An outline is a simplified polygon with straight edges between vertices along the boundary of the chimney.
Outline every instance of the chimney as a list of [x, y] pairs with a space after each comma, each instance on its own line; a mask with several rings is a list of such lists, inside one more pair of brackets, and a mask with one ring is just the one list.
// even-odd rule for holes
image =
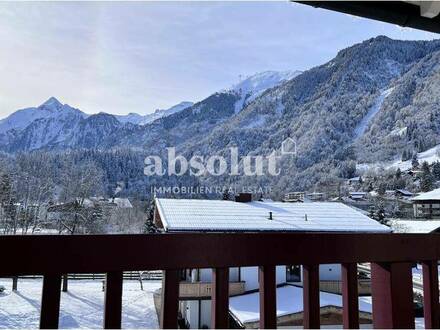
[[239, 202], [244, 203], [251, 202], [252, 200], [252, 194], [250, 193], [239, 193], [239, 194], [235, 196], [235, 202]]

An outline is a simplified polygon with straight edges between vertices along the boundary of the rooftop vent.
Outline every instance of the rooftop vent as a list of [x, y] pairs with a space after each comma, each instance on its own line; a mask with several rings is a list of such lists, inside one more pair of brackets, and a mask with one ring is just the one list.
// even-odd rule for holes
[[252, 200], [252, 194], [250, 193], [239, 193], [239, 194], [235, 196], [235, 201], [238, 202], [244, 203], [251, 202]]

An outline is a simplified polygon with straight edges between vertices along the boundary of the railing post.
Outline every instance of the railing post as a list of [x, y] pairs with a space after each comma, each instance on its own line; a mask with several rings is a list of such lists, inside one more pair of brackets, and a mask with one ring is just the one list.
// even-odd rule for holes
[[319, 265], [303, 265], [303, 310], [304, 308], [303, 317], [303, 324], [304, 328], [309, 329], [314, 329], [320, 327], [320, 303], [319, 276]]
[[163, 272], [162, 287], [161, 312], [161, 320], [160, 324], [162, 329], [176, 329], [178, 325], [177, 320], [178, 315], [179, 299], [179, 270], [166, 270]]
[[41, 304], [40, 321], [40, 328], [45, 329], [57, 329], [59, 321], [60, 300], [61, 286], [61, 274], [47, 274], [43, 277], [42, 300]]
[[12, 281], [12, 291], [17, 291], [18, 289], [18, 276], [13, 276]]
[[104, 315], [104, 329], [120, 329], [121, 327], [122, 298], [123, 288], [123, 276], [121, 271], [119, 272], [110, 272], [106, 274], [105, 287]]
[[259, 293], [260, 315], [260, 329], [271, 329], [276, 328], [277, 324], [276, 309], [276, 266], [259, 266]]
[[68, 292], [68, 274], [63, 274], [62, 277], [62, 292]]
[[211, 309], [211, 328], [218, 329], [224, 329], [229, 328], [229, 268], [214, 268], [212, 271], [212, 286]]
[[412, 263], [372, 263], [371, 268], [373, 311], [373, 322], [374, 328], [415, 328], [413, 301], [412, 276], [411, 270], [412, 268]]
[[423, 292], [424, 312], [425, 328], [430, 329], [436, 329], [440, 328], [440, 324], [439, 299], [439, 292], [438, 269], [438, 263], [436, 259], [432, 261], [427, 261], [422, 263], [423, 271]]
[[359, 328], [359, 317], [358, 288], [357, 267], [357, 263], [347, 263], [341, 265], [342, 274], [341, 275], [342, 285], [343, 307], [343, 327], [346, 329], [355, 329]]

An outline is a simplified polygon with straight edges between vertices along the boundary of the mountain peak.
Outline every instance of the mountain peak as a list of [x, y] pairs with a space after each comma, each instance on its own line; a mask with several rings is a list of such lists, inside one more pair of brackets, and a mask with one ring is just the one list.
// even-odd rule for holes
[[62, 103], [56, 98], [52, 96], [46, 101], [42, 104], [41, 103], [40, 107], [57, 107], [55, 108], [62, 106]]

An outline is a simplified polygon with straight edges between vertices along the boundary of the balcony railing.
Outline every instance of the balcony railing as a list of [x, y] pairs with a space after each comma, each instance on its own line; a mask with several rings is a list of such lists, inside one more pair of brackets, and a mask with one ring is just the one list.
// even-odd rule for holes
[[[212, 283], [198, 282], [182, 282], [181, 280], [179, 288], [179, 296], [181, 300], [188, 298], [204, 298], [211, 297], [213, 287]], [[233, 296], [245, 293], [245, 282], [229, 282], [229, 296]]]
[[414, 262], [420, 262], [423, 266], [424, 315], [426, 328], [439, 328], [439, 297], [437, 261], [440, 257], [440, 234], [355, 234], [301, 233], [256, 233], [252, 234], [187, 234], [84, 236], [0, 236], [0, 249], [1, 253], [0, 276], [39, 274], [44, 275], [40, 321], [41, 328], [57, 328], [58, 324], [60, 300], [61, 274], [72, 273], [106, 273], [107, 279], [104, 307], [104, 328], [119, 328], [121, 324], [122, 272], [127, 271], [164, 269], [160, 325], [164, 328], [177, 328], [179, 289], [179, 269], [190, 268], [212, 268], [212, 328], [228, 328], [229, 267], [248, 266], [259, 266], [260, 290], [260, 328], [276, 328], [276, 292], [275, 265], [303, 264], [303, 277], [304, 327], [317, 329], [320, 325], [319, 282], [319, 264], [342, 263], [343, 323], [344, 328], [359, 328], [357, 272], [357, 262], [371, 262], [373, 310], [373, 325], [377, 328], [415, 328], [411, 269]]

